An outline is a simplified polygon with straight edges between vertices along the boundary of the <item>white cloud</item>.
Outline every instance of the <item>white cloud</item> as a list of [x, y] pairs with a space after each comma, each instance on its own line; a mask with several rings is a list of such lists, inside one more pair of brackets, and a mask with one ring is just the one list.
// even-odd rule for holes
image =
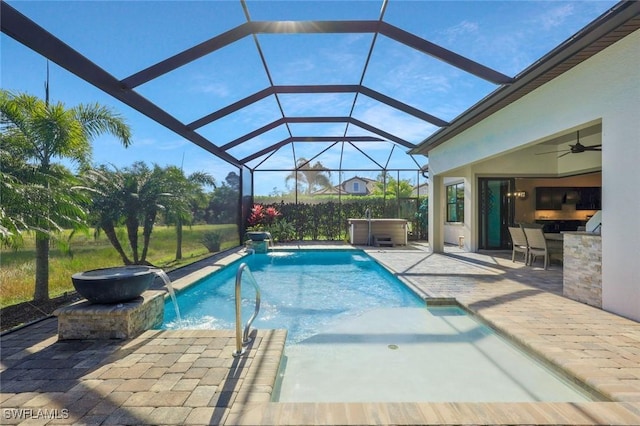
[[471, 34], [476, 36], [480, 27], [478, 23], [464, 20], [459, 23], [444, 30], [441, 34], [447, 39], [449, 43], [455, 44], [461, 36], [467, 37]]
[[356, 118], [375, 127], [382, 129], [409, 142], [416, 143], [422, 140], [436, 128], [434, 126], [382, 105], [373, 105], [357, 111]]
[[196, 85], [192, 87], [192, 91], [199, 93], [213, 94], [214, 95], [221, 98], [225, 98], [230, 95], [230, 90], [226, 84], [213, 82], [209, 83], [203, 83]]
[[282, 94], [278, 96], [282, 103], [285, 113], [291, 116], [343, 116], [348, 114], [355, 95], [354, 93], [323, 93], [319, 94]]
[[543, 30], [547, 31], [561, 26], [566, 22], [567, 18], [571, 17], [574, 13], [574, 6], [571, 4], [562, 4], [557, 7], [547, 10], [537, 18], [537, 22]]

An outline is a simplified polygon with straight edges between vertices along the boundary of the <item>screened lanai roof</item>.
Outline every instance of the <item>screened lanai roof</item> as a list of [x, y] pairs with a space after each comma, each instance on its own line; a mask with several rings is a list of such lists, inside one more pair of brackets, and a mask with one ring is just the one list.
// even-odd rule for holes
[[295, 168], [299, 159], [318, 160], [331, 169], [417, 169], [425, 159], [406, 154], [417, 151], [417, 144], [452, 127], [458, 117], [492, 93], [507, 90], [528, 67], [598, 17], [618, 7], [615, 2], [445, 2], [391, 1], [337, 1], [69, 2], [61, 1], [47, 2], [1, 1], [2, 32], [177, 134], [231, 164], [257, 170], [287, 170]]

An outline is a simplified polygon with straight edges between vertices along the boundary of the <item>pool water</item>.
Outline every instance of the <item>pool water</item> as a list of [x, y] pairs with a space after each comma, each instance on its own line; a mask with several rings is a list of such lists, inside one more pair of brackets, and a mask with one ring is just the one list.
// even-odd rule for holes
[[[589, 401], [592, 397], [565, 378], [554, 373], [457, 306], [430, 307], [399, 280], [361, 250], [317, 251], [280, 251], [244, 257], [241, 261], [247, 263], [261, 289], [263, 303], [253, 328], [288, 329], [288, 335], [280, 373], [272, 396], [274, 401], [291, 402], [471, 402]], [[235, 325], [235, 277], [240, 261], [211, 275], [177, 295], [182, 321], [178, 322], [171, 301], [166, 302], [164, 329], [180, 328], [233, 329]], [[243, 283], [243, 322], [254, 312], [255, 291], [248, 281]]]
[[[248, 256], [242, 259], [249, 267], [261, 290], [261, 308], [252, 328], [288, 329], [287, 344], [296, 343], [319, 333], [330, 324], [343, 318], [357, 316], [371, 309], [381, 307], [425, 307], [425, 302], [370, 257], [358, 250], [314, 251], [296, 251], [279, 251]], [[235, 328], [235, 276], [239, 263], [211, 275], [178, 295], [178, 301], [182, 322], [178, 323], [173, 305], [168, 301], [165, 308], [165, 320], [162, 327], [166, 329], [184, 328], [231, 329]], [[253, 314], [255, 302], [255, 289], [243, 277], [242, 294], [243, 323]]]
[[424, 308], [376, 308], [334, 324], [315, 336], [286, 348], [279, 379], [272, 396], [274, 401], [287, 402], [533, 402], [544, 401], [581, 402], [593, 400], [591, 396], [565, 378], [556, 374], [484, 325], [457, 306], [436, 306]]

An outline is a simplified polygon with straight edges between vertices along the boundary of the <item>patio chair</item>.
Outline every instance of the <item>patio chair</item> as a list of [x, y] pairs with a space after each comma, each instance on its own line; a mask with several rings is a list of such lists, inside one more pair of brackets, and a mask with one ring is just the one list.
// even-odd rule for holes
[[529, 254], [529, 247], [527, 241], [526, 236], [522, 228], [518, 227], [508, 227], [512, 242], [512, 262], [515, 262], [515, 258], [516, 252], [524, 253], [524, 260], [526, 266], [528, 264]]
[[544, 270], [548, 268], [550, 253], [542, 228], [530, 228], [526, 227], [523, 228], [529, 247], [529, 254], [528, 252], [529, 259], [528, 264], [532, 266], [537, 256], [544, 256]]

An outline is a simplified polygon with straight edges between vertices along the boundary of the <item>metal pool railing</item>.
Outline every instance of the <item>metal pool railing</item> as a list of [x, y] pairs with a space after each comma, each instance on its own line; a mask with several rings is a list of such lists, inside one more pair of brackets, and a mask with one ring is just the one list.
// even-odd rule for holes
[[[249, 334], [250, 328], [253, 322], [259, 313], [261, 297], [260, 289], [247, 264], [243, 262], [239, 267], [236, 276], [235, 287], [235, 291], [236, 339], [236, 350], [233, 354], [233, 356], [241, 356], [245, 351], [244, 347], [251, 341]], [[247, 322], [242, 334], [242, 314], [241, 316], [242, 300], [241, 293], [242, 277], [245, 272], [256, 292], [256, 300], [254, 312]]]

